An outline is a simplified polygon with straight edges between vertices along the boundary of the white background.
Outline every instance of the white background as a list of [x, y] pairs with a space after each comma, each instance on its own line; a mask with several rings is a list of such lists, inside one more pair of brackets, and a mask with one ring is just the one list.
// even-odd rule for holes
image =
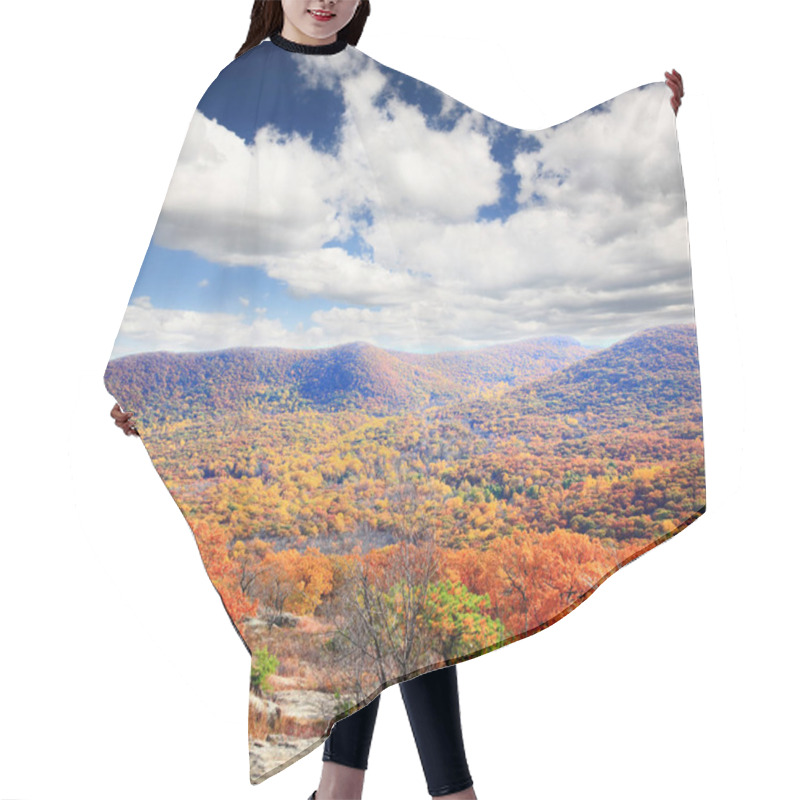
[[[797, 160], [792, 23], [778, 2], [574, 2], [377, 0], [358, 49], [508, 124], [538, 131], [677, 68], [686, 82], [678, 129], [686, 189], [703, 387], [709, 512], [679, 535], [610, 577], [587, 601], [548, 630], [458, 666], [464, 737], [478, 798], [618, 799], [797, 798], [797, 562], [796, 387]], [[206, 575], [193, 536], [138, 440], [113, 426], [103, 373], [192, 114], [203, 93], [245, 39], [251, 0], [142, 0], [132, 3], [50, 1], [2, 6], [4, 243], [2, 440], [3, 512], [0, 560], [0, 800], [171, 798], [305, 800], [318, 783], [323, 747], [256, 787], [249, 785], [247, 722], [248, 656]], [[367, 800], [429, 797], [398, 688], [383, 692], [363, 798]]]

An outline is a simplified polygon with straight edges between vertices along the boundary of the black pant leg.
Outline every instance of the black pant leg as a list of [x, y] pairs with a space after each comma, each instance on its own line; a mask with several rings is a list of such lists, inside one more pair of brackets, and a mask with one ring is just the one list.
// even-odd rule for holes
[[456, 665], [451, 665], [424, 674], [400, 684], [402, 694], [416, 743], [430, 795], [435, 797], [466, 789], [473, 785], [466, 757], [462, 733], [456, 669]]
[[379, 694], [365, 707], [334, 724], [331, 734], [325, 742], [322, 761], [330, 761], [363, 770], [367, 770], [368, 760], [381, 694]]

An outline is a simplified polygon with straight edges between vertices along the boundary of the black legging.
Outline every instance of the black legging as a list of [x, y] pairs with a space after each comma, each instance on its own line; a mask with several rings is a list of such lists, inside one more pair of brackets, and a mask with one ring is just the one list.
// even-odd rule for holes
[[[430, 795], [436, 797], [467, 789], [473, 785], [466, 758], [462, 734], [456, 670], [456, 664], [420, 675], [399, 685], [419, 754]], [[367, 769], [368, 758], [381, 695], [379, 694], [370, 704], [334, 724], [331, 734], [325, 742], [322, 759], [363, 770]]]

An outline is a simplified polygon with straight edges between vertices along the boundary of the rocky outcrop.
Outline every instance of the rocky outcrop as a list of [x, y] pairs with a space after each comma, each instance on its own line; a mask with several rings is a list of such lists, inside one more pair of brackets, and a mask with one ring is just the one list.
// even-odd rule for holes
[[[272, 692], [269, 698], [261, 697], [253, 693], [250, 694], [250, 705], [273, 725], [279, 720], [291, 719], [295, 721], [312, 725], [318, 725], [329, 720], [336, 714], [342, 700], [331, 693], [310, 690], [290, 689]], [[306, 738], [277, 733], [269, 734], [263, 739], [250, 739], [250, 760], [251, 782], [257, 782], [264, 777], [267, 772], [279, 766], [285, 768], [294, 755], [300, 757], [324, 741], [321, 737]], [[355, 703], [355, 698], [346, 698], [344, 702]]]

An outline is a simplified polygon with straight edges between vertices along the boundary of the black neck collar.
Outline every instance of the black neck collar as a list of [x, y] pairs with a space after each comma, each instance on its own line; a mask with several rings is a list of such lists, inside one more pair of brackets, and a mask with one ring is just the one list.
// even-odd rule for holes
[[278, 32], [273, 33], [270, 37], [271, 42], [282, 49], [292, 52], [321, 55], [338, 53], [346, 48], [348, 44], [347, 39], [342, 36], [340, 30], [337, 40], [331, 43], [319, 45], [311, 45], [303, 44], [287, 39]]

